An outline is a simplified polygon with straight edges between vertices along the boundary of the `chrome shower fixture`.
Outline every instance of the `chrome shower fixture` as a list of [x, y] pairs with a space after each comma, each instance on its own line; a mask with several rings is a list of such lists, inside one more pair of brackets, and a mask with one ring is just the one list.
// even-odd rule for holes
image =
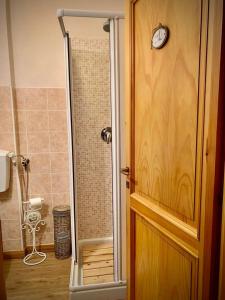
[[103, 23], [103, 30], [108, 33], [110, 32], [110, 20], [109, 19]]
[[21, 163], [25, 170], [27, 169], [30, 162], [31, 161], [27, 158], [23, 157]]
[[103, 129], [102, 129], [101, 133], [101, 137], [103, 141], [104, 141], [108, 144], [112, 142], [112, 129], [111, 127], [107, 127]]
[[24, 157], [24, 156], [20, 154], [16, 155], [14, 152], [10, 152], [8, 155], [8, 157], [12, 159], [12, 162], [16, 167], [17, 163], [17, 158], [21, 158], [21, 164], [24, 168], [26, 171], [30, 162], [30, 160], [29, 159]]

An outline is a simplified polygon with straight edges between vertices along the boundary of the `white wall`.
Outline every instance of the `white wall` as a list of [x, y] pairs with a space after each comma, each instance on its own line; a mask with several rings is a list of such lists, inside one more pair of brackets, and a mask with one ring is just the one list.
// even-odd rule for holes
[[[15, 80], [16, 87], [65, 87], [64, 66], [64, 58], [63, 39], [56, 15], [57, 8], [105, 10], [124, 10], [124, 0], [8, 0], [10, 8], [10, 18], [12, 38], [12, 45], [14, 62]], [[66, 28], [70, 30], [72, 35], [81, 36], [101, 36], [105, 34], [102, 28], [103, 20], [94, 20], [78, 18], [76, 20], [71, 18], [66, 18]], [[5, 57], [4, 44], [2, 32], [3, 28], [1, 25], [0, 63], [0, 85], [5, 85], [8, 79], [7, 72], [7, 67]], [[4, 0], [0, 0], [1, 6]]]
[[5, 0], [0, 0], [0, 86], [8, 86], [10, 83], [9, 61], [8, 54], [8, 47], [7, 32], [7, 28], [6, 24], [7, 20], [6, 13], [6, 5]]

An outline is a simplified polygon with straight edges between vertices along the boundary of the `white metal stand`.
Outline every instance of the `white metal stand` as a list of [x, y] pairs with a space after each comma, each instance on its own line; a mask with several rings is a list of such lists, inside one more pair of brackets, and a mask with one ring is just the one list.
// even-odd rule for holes
[[[26, 255], [24, 259], [23, 260], [24, 264], [33, 266], [42, 263], [46, 258], [46, 254], [37, 250], [36, 247], [36, 232], [40, 231], [40, 227], [41, 225], [45, 225], [45, 221], [41, 219], [41, 215], [39, 211], [41, 207], [40, 208], [35, 210], [29, 209], [30, 210], [25, 210], [24, 215], [24, 222], [22, 225], [22, 229], [24, 229], [28, 228], [28, 232], [32, 234], [32, 251], [30, 254]], [[33, 262], [30, 260], [35, 257], [39, 257], [41, 258], [39, 261]]]

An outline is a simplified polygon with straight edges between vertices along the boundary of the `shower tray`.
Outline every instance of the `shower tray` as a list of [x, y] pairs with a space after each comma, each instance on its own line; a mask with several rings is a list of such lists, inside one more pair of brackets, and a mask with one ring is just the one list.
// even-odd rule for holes
[[[80, 258], [78, 265], [73, 258], [71, 265], [70, 290], [70, 300], [126, 300], [126, 281], [120, 281], [118, 282], [114, 281], [114, 268], [113, 247], [112, 238], [110, 238], [102, 241], [100, 240], [96, 240], [85, 242], [80, 241], [79, 246], [79, 250]], [[101, 270], [103, 269], [107, 270], [101, 276]], [[107, 258], [98, 261], [100, 257], [104, 256]], [[93, 273], [94, 269], [96, 271]], [[101, 265], [100, 267], [99, 262]]]

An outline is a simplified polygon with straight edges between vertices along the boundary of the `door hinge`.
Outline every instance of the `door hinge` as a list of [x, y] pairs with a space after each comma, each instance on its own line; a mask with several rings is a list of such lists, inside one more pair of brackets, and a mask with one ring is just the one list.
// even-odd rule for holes
[[126, 168], [121, 168], [121, 173], [124, 175], [129, 176], [130, 172], [130, 171], [129, 167], [124, 167]]
[[126, 188], [129, 189], [130, 187], [130, 183], [127, 179], [126, 181]]

